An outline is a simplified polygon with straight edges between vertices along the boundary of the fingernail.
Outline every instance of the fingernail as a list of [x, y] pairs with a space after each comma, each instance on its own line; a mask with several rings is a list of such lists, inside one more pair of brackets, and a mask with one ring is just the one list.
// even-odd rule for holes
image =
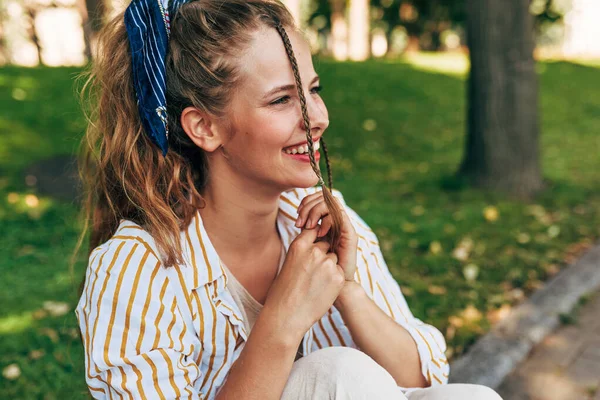
[[302, 225], [301, 221], [302, 223], [302, 219], [303, 218], [299, 217], [296, 222], [295, 225], [296, 227], [300, 227]]

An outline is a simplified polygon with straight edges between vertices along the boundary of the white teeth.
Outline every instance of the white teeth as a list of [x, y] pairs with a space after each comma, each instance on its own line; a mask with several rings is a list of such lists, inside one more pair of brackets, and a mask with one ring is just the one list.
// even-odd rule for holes
[[[301, 154], [308, 153], [308, 146], [307, 144], [296, 147], [297, 148], [289, 149], [284, 151], [288, 154]], [[318, 141], [314, 143], [313, 147], [314, 151], [316, 151], [320, 149], [320, 144]]]

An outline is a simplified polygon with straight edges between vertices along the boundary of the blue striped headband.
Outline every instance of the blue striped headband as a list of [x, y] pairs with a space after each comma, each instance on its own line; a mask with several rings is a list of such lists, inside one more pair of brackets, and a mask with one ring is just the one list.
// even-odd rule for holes
[[124, 18], [131, 51], [133, 75], [133, 80], [141, 122], [146, 133], [154, 144], [160, 148], [164, 157], [168, 149], [168, 133], [166, 99], [166, 70], [165, 63], [168, 47], [168, 41], [170, 34], [170, 21], [169, 16], [174, 16], [177, 9], [188, 0], [133, 0], [126, 10]]

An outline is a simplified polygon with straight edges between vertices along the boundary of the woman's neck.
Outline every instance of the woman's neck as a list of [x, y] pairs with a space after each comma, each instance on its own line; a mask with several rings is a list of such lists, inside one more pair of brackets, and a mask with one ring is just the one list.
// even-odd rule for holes
[[239, 257], [257, 257], [264, 251], [267, 243], [280, 242], [276, 223], [278, 213], [280, 193], [266, 194], [258, 188], [252, 188], [249, 184], [237, 185], [222, 181], [215, 185], [208, 185], [203, 192], [203, 197], [206, 202], [206, 206], [200, 210], [203, 223], [211, 242], [219, 254], [234, 254]]

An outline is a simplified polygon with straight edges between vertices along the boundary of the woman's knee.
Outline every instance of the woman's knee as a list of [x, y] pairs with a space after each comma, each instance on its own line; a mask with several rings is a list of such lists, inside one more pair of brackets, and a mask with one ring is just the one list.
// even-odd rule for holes
[[312, 359], [311, 363], [318, 366], [319, 369], [326, 371], [331, 374], [342, 377], [350, 378], [354, 376], [359, 377], [364, 376], [366, 371], [372, 374], [382, 374], [389, 375], [385, 369], [378, 364], [369, 356], [363, 352], [353, 348], [336, 346], [322, 349], [310, 354], [308, 357]]
[[[390, 398], [405, 399], [392, 376], [382, 367], [366, 354], [356, 349], [338, 346], [325, 348], [312, 353], [295, 362], [284, 394], [295, 392], [307, 392], [307, 388], [312, 388], [313, 394], [318, 393], [323, 398], [344, 399], [348, 398], [359, 399], [386, 399]], [[328, 396], [323, 395], [328, 392]]]

